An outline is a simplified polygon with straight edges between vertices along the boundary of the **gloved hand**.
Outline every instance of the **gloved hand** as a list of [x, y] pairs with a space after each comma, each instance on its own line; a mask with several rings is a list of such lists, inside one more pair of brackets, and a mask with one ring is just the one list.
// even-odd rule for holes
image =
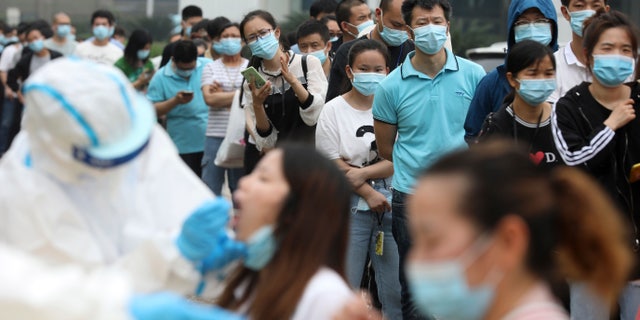
[[197, 262], [201, 261], [211, 254], [217, 245], [219, 234], [224, 232], [229, 219], [228, 212], [230, 208], [229, 202], [221, 197], [219, 197], [214, 200], [206, 202], [187, 218], [183, 224], [181, 233], [177, 239], [176, 244], [183, 256], [192, 261]]
[[129, 304], [129, 311], [133, 319], [138, 320], [242, 320], [246, 318], [217, 307], [204, 305], [193, 302], [171, 293], [164, 292], [155, 294], [136, 296], [132, 298]]
[[210, 271], [219, 270], [223, 268], [230, 263], [238, 259], [245, 258], [247, 255], [247, 245], [230, 238], [227, 233], [223, 231], [224, 232], [218, 234], [217, 239], [217, 244], [211, 254], [204, 259], [201, 270], [203, 274]]

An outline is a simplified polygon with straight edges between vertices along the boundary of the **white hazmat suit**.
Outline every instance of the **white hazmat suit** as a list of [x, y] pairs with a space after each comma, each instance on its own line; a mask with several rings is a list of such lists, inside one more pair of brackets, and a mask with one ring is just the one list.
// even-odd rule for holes
[[115, 68], [97, 65], [90, 62], [66, 58], [52, 61], [32, 75], [24, 85], [25, 107], [22, 131], [0, 162], [0, 242], [34, 256], [47, 263], [60, 266], [71, 264], [91, 271], [104, 266], [124, 272], [132, 281], [133, 292], [138, 293], [166, 289], [192, 294], [200, 275], [191, 262], [183, 258], [174, 243], [183, 221], [204, 202], [213, 198], [213, 194], [184, 164], [178, 156], [175, 147], [164, 131], [157, 124], [153, 106], [130, 86], [126, 78]]

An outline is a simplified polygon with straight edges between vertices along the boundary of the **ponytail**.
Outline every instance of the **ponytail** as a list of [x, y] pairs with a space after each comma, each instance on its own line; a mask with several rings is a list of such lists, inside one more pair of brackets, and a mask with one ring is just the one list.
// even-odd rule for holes
[[602, 189], [585, 174], [574, 168], [562, 167], [554, 170], [551, 179], [559, 210], [558, 225], [557, 261], [560, 272], [570, 280], [585, 282], [608, 303], [612, 306], [616, 300], [619, 293], [628, 279], [628, 275], [632, 266], [632, 256], [630, 247], [627, 243], [620, 213]]

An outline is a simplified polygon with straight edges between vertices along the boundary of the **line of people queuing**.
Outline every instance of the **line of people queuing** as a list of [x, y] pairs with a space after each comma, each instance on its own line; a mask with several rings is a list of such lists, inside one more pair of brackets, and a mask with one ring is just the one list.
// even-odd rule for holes
[[[140, 256], [151, 255], [165, 266], [159, 279], [137, 278], [128, 292], [152, 294], [137, 297], [122, 293], [133, 318], [147, 319], [173, 308], [174, 314], [208, 314], [212, 320], [246, 316], [253, 319], [371, 319], [569, 319], [560, 301], [568, 284], [571, 318], [605, 319], [615, 303], [623, 320], [635, 317], [640, 303], [637, 266], [633, 265], [640, 247], [636, 220], [640, 218], [640, 121], [636, 117], [640, 101], [637, 27], [623, 14], [610, 9], [607, 0], [563, 0], [561, 11], [572, 27], [572, 41], [559, 49], [557, 15], [551, 0], [512, 0], [508, 12], [508, 48], [505, 64], [486, 74], [482, 67], [453, 53], [448, 43], [453, 6], [446, 0], [382, 0], [373, 13], [362, 0], [319, 0], [311, 8], [311, 17], [291, 37], [284, 35], [271, 13], [259, 9], [246, 14], [239, 24], [222, 17], [206, 20], [196, 5], [182, 9], [182, 35], [166, 46], [157, 72], [148, 57], [152, 39], [145, 31], [135, 30], [123, 50], [112, 43], [115, 18], [107, 11], [96, 11], [91, 18], [94, 38], [77, 45], [73, 52], [82, 59], [47, 63], [63, 54], [45, 44], [46, 29], [33, 25], [22, 32], [29, 49], [8, 72], [6, 93], [27, 104], [23, 129], [0, 166], [0, 177], [21, 187], [1, 195], [0, 208], [8, 221], [1, 235], [6, 243], [60, 264], [78, 260], [94, 269], [103, 266], [134, 278], [151, 268]], [[18, 218], [34, 201], [11, 202], [31, 181], [14, 178], [17, 172], [43, 183], [49, 178], [70, 203], [50, 202], [63, 213], [86, 220], [89, 227], [75, 226], [93, 247], [83, 247], [72, 238], [60, 236], [55, 222]], [[242, 112], [243, 153], [241, 166], [217, 165], [234, 110]], [[101, 97], [82, 72], [86, 60], [117, 67], [122, 75], [94, 67], [115, 85]], [[195, 286], [199, 296], [205, 283], [213, 283], [215, 308], [194, 304], [172, 294], [153, 294], [159, 289], [182, 293]], [[235, 237], [226, 229], [231, 208], [218, 198], [226, 180], [232, 193]], [[53, 39], [70, 41], [68, 16], [56, 15]], [[73, 93], [62, 87], [64, 67], [77, 70], [73, 86], [86, 90]], [[352, 293], [364, 283], [377, 302], [365, 301]], [[247, 81], [240, 72], [252, 66], [266, 82]], [[71, 119], [43, 110], [49, 102], [72, 115]], [[150, 124], [149, 108], [163, 121], [166, 132]], [[90, 100], [113, 109], [100, 118]], [[156, 223], [151, 220], [153, 209], [166, 214]], [[27, 242], [17, 225], [39, 240]], [[224, 274], [223, 281], [207, 278], [211, 273]], [[183, 169], [163, 172], [161, 164]], [[379, 302], [381, 314], [368, 307]], [[53, 227], [54, 231], [39, 230], [40, 225]], [[178, 234], [174, 247], [166, 243]]]

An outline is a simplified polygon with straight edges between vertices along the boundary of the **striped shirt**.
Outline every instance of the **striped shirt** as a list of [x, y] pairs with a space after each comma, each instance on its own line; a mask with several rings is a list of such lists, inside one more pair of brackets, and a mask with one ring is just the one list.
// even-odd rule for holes
[[[221, 85], [222, 91], [227, 92], [233, 91], [239, 89], [242, 84], [242, 76], [240, 72], [246, 68], [249, 61], [241, 57], [242, 61], [240, 65], [230, 67], [223, 64], [222, 59], [215, 60], [213, 63], [206, 65], [203, 71], [201, 85], [203, 87], [217, 82]], [[208, 122], [206, 132], [206, 136], [215, 137], [225, 137], [230, 112], [229, 105], [221, 108], [217, 108], [209, 107]]]

